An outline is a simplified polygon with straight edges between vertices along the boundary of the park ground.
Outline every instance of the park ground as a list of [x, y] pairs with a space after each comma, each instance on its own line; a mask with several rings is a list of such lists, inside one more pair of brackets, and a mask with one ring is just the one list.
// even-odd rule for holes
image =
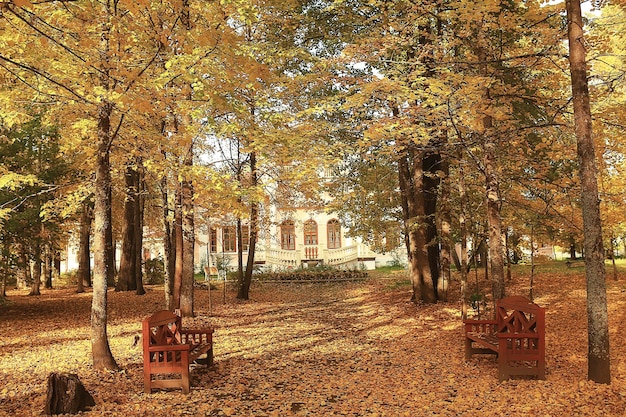
[[[143, 393], [141, 342], [134, 342], [141, 332], [141, 319], [163, 307], [163, 287], [150, 286], [145, 296], [109, 291], [109, 332], [111, 349], [121, 371], [112, 372], [92, 370], [89, 330], [91, 293], [76, 294], [73, 288], [46, 289], [40, 297], [29, 297], [25, 291], [9, 290], [7, 302], [0, 306], [0, 416], [37, 416], [43, 413], [48, 375], [52, 372], [75, 372], [95, 398], [96, 406], [81, 415], [90, 416], [488, 416], [522, 415], [543, 416], [626, 416], [626, 272], [615, 282], [609, 273], [607, 280], [611, 345], [612, 383], [608, 385], [587, 382], [586, 301], [583, 267], [567, 268], [561, 263], [539, 265], [534, 282], [535, 301], [546, 308], [547, 376], [543, 381], [520, 379], [498, 382], [496, 364], [491, 356], [464, 359], [458, 282], [450, 286], [449, 301], [431, 305], [417, 305], [409, 301], [411, 292], [404, 271], [374, 275], [362, 282], [302, 284], [254, 283], [249, 301], [237, 301], [231, 288], [212, 290], [210, 303], [207, 289], [196, 289], [196, 317], [183, 322], [190, 327], [214, 325], [215, 365], [212, 369], [193, 366], [191, 394], [185, 395], [178, 390]], [[507, 288], [508, 295], [529, 295], [529, 267], [518, 266]], [[471, 282], [486, 286], [480, 275], [471, 274]]]

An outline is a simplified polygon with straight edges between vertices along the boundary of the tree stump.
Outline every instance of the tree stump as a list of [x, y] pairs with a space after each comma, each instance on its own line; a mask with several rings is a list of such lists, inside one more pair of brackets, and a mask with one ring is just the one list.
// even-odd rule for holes
[[76, 374], [62, 373], [51, 373], [48, 378], [47, 385], [47, 398], [44, 412], [46, 415], [61, 414], [74, 414], [84, 410], [88, 407], [94, 406], [95, 402], [92, 396], [86, 389]]

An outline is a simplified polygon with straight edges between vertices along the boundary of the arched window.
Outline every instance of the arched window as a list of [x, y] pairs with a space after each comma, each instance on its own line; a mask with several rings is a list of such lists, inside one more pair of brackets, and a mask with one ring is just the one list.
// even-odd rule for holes
[[294, 221], [288, 220], [282, 223], [280, 227], [281, 231], [281, 249], [286, 250], [295, 250], [295, 230]]
[[328, 248], [331, 249], [337, 249], [341, 247], [341, 227], [339, 221], [336, 219], [332, 219], [328, 221], [327, 226]]
[[304, 245], [318, 245], [318, 231], [317, 224], [314, 220], [310, 219], [304, 223]]

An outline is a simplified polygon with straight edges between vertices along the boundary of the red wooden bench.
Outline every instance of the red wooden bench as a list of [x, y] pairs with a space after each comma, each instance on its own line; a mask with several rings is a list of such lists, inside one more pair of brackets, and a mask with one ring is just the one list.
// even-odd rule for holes
[[496, 301], [496, 318], [492, 320], [480, 320], [468, 319], [464, 320], [465, 347], [465, 359], [470, 359], [473, 354], [495, 354], [498, 358], [498, 372], [500, 381], [508, 379], [512, 376], [533, 376], [539, 379], [545, 379], [545, 309], [531, 302], [527, 298], [519, 296], [512, 296]]
[[[181, 317], [167, 310], [162, 310], [155, 313], [143, 320], [142, 325], [143, 345], [144, 387], [145, 393], [151, 393], [152, 389], [163, 388], [182, 388], [183, 393], [189, 393], [190, 389], [189, 366], [192, 362], [204, 363], [208, 366], [213, 365], [213, 352], [212, 339], [213, 329], [183, 329]], [[203, 360], [199, 357], [203, 355], [207, 355]]]

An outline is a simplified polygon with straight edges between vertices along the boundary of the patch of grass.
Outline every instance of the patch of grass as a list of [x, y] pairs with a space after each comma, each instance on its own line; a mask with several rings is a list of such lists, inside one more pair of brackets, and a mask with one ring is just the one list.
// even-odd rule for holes
[[405, 278], [406, 279], [400, 279], [392, 281], [388, 284], [386, 288], [390, 290], [402, 289], [411, 287], [411, 282], [410, 280]]
[[398, 271], [405, 271], [406, 269], [404, 266], [400, 265], [386, 265], [388, 266], [383, 266], [376, 268], [375, 272], [382, 274], [388, 273], [392, 273]]

